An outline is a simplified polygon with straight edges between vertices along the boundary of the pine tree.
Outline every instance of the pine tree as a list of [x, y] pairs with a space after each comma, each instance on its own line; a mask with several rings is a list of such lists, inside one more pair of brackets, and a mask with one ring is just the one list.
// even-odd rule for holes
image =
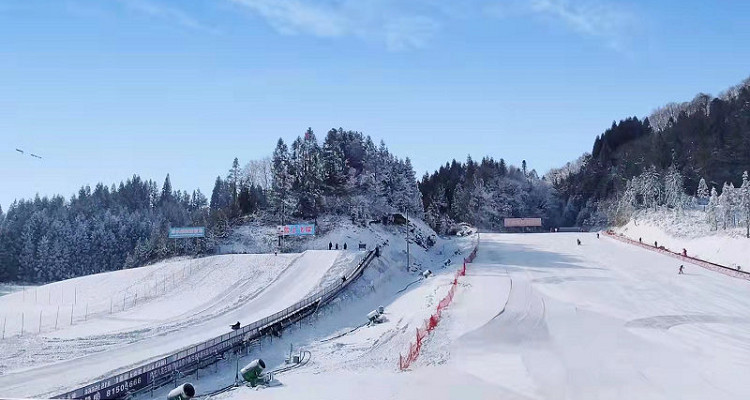
[[723, 225], [723, 229], [727, 229], [727, 228], [731, 223], [732, 214], [733, 210], [732, 208], [733, 202], [731, 198], [732, 196], [732, 189], [731, 184], [725, 183], [722, 189], [722, 192], [718, 199], [718, 201], [721, 218]]
[[311, 127], [304, 133], [304, 138], [297, 138], [293, 144], [292, 149], [292, 163], [295, 177], [293, 187], [297, 200], [296, 214], [304, 218], [312, 218], [317, 217], [318, 213], [322, 210], [322, 193], [323, 179], [321, 157], [321, 151]]
[[710, 194], [710, 192], [704, 178], [701, 178], [699, 182], [698, 187], [696, 193], [697, 198], [699, 199], [699, 204], [705, 205], [704, 206], [704, 211]]
[[240, 188], [239, 186], [240, 184], [241, 174], [240, 165], [238, 160], [239, 159], [235, 157], [233, 161], [232, 166], [228, 173], [226, 182], [228, 183], [229, 187], [229, 191], [232, 198], [233, 204], [236, 204]]
[[348, 179], [348, 170], [347, 161], [344, 153], [337, 141], [340, 140], [337, 130], [331, 130], [328, 133], [324, 142], [322, 154], [323, 166], [323, 175], [327, 192], [339, 195], [343, 195], [346, 188], [345, 184]]
[[209, 204], [207, 199], [200, 190], [201, 189], [197, 189], [193, 191], [191, 199], [191, 206], [190, 206], [192, 210], [199, 210], [204, 208]]
[[750, 182], [748, 176], [748, 171], [744, 171], [742, 177], [741, 195], [741, 199], [740, 204], [743, 215], [745, 221], [746, 229], [746, 237], [750, 238]]
[[172, 200], [173, 193], [172, 192], [172, 187], [169, 174], [167, 174], [162, 188], [161, 195], [159, 201], [159, 205], [164, 204]]
[[281, 223], [288, 221], [287, 216], [292, 212], [291, 205], [293, 202], [291, 190], [292, 189], [293, 179], [290, 172], [290, 157], [288, 147], [281, 138], [278, 141], [272, 157], [272, 198], [274, 213], [279, 216]]
[[211, 211], [226, 210], [233, 206], [233, 201], [229, 187], [228, 183], [223, 180], [218, 175], [213, 189], [210, 204]]
[[667, 170], [664, 176], [664, 201], [667, 206], [675, 208], [679, 208], [682, 206], [683, 186], [683, 178], [681, 173], [677, 169], [673, 163]]

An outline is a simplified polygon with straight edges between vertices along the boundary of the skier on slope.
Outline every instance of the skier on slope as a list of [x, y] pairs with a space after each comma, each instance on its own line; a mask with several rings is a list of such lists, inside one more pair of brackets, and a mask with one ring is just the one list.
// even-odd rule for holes
[[679, 266], [678, 274], [684, 274], [684, 266], [682, 265]]
[[577, 245], [579, 245], [580, 247], [581, 243], [580, 239], [576, 239], [577, 241]]

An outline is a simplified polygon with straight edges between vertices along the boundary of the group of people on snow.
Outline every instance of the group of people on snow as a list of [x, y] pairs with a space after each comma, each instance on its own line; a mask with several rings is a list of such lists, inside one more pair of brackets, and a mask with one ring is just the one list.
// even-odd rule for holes
[[[334, 244], [331, 242], [329, 242], [329, 246], [328, 249], [331, 250], [334, 248]], [[347, 244], [345, 241], [343, 245], [343, 250], [347, 250]], [[339, 245], [337, 242], [335, 245], [335, 250], [339, 250]]]

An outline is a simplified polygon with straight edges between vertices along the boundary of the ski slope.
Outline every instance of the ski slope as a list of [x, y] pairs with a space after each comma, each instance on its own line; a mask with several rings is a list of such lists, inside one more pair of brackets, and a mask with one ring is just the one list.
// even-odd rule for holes
[[[53, 394], [93, 381], [104, 375], [152, 360], [182, 348], [228, 332], [230, 324], [239, 321], [244, 324], [258, 320], [294, 304], [316, 288], [333, 271], [344, 270], [357, 262], [361, 253], [311, 250], [301, 254], [275, 255], [225, 255], [193, 260], [172, 261], [138, 269], [95, 275], [57, 283], [35, 289], [42, 292], [67, 289], [66, 293], [73, 292], [74, 288], [89, 295], [77, 300], [95, 304], [105, 304], [107, 309], [92, 313], [86, 320], [38, 334], [27, 333], [23, 336], [14, 336], [2, 341], [4, 371], [0, 378], [0, 396], [23, 396]], [[143, 295], [140, 305], [135, 300], [129, 309], [126, 297], [124, 310], [110, 314], [106, 295], [116, 293], [118, 285], [131, 291], [143, 284], [143, 293], [152, 293], [151, 297]], [[38, 293], [34, 304], [30, 302], [28, 293], [16, 293], [0, 298], [0, 314], [13, 307], [39, 307]], [[160, 292], [159, 287], [148, 290], [155, 282], [167, 289]], [[169, 274], [165, 283], [154, 277]], [[85, 290], [97, 287], [102, 290]]]
[[[380, 326], [361, 328], [331, 341], [319, 341], [333, 336], [319, 328], [325, 321], [318, 323], [319, 336], [298, 334], [296, 343], [313, 353], [313, 363], [278, 378], [282, 385], [257, 391], [243, 387], [216, 397], [223, 399], [287, 399], [306, 398], [347, 399], [441, 399], [466, 398], [515, 399], [743, 399], [750, 397], [750, 386], [746, 381], [750, 366], [750, 283], [687, 264], [685, 275], [677, 275], [678, 263], [672, 258], [592, 234], [482, 234], [478, 256], [460, 282], [453, 304], [443, 312], [443, 320], [427, 339], [417, 362], [406, 372], [397, 371], [398, 351], [405, 351], [417, 325], [447, 288], [446, 279], [453, 271], [448, 269], [396, 296], [383, 295], [388, 321]], [[263, 349], [272, 357], [284, 347]], [[360, 321], [350, 319], [349, 325], [355, 328]], [[576, 246], [576, 238], [582, 238], [582, 246]]]

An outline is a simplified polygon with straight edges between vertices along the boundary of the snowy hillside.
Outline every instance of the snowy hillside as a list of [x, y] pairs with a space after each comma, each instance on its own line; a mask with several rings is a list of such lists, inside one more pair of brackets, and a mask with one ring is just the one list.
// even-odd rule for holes
[[743, 270], [750, 270], [750, 254], [747, 250], [750, 240], [745, 237], [745, 232], [743, 228], [736, 228], [724, 230], [713, 230], [705, 219], [706, 213], [700, 210], [684, 210], [679, 215], [670, 210], [644, 210], [639, 212], [625, 225], [621, 227], [614, 228], [615, 232], [620, 233], [634, 240], [642, 239], [643, 243], [652, 244], [656, 241], [659, 245], [678, 253], [683, 249], [687, 249], [688, 255], [731, 267], [741, 266]]
[[[276, 312], [294, 303], [316, 288], [330, 270], [355, 265], [358, 257], [334, 251], [310, 251], [299, 254], [259, 255], [224, 255], [191, 260], [172, 260], [140, 268], [93, 275], [47, 285], [0, 297], [1, 318], [6, 322], [5, 339], [0, 340], [0, 385], [4, 394], [29, 395], [33, 393], [57, 392], [64, 388], [89, 382], [106, 372], [121, 369], [219, 335], [229, 330], [229, 325], [239, 320], [248, 323]], [[48, 371], [65, 372], [66, 382], [34, 381], [40, 367]]]
[[[284, 355], [291, 348], [308, 350], [314, 355], [306, 368], [310, 380], [334, 374], [337, 378], [352, 373], [359, 375], [372, 370], [396, 372], [400, 353], [407, 349], [417, 327], [433, 312], [437, 303], [445, 294], [462, 259], [476, 243], [476, 236], [447, 239], [438, 238], [422, 221], [414, 220], [411, 235], [421, 242], [431, 235], [436, 244], [425, 248], [415, 243], [411, 245], [412, 269], [407, 271], [403, 226], [372, 224], [368, 228], [354, 227], [344, 223], [329, 233], [310, 242], [311, 246], [324, 243], [354, 239], [365, 242], [372, 241], [383, 244], [381, 254], [355, 283], [334, 303], [321, 309], [314, 318], [303, 321], [300, 327], [287, 330], [281, 338], [264, 339], [260, 349], [256, 349], [238, 361], [233, 358], [220, 364], [215, 371], [201, 372], [199, 395], [231, 385], [234, 381], [234, 368], [250, 361], [255, 357], [261, 357], [268, 365], [269, 369], [283, 366]], [[379, 325], [365, 326], [367, 312], [384, 305], [386, 322]], [[418, 272], [425, 269], [431, 269], [436, 275], [427, 279], [422, 279]], [[286, 385], [287, 379], [295, 379], [296, 375], [279, 374], [278, 379]], [[291, 388], [284, 396], [310, 396]], [[242, 389], [228, 396], [256, 396]], [[165, 395], [169, 388], [164, 388], [154, 393], [155, 397]], [[356, 230], [356, 237], [349, 236], [351, 230]], [[184, 379], [195, 381], [195, 374]], [[362, 384], [356, 379], [347, 384]]]
[[[364, 286], [317, 318], [239, 361], [240, 366], [259, 356], [272, 368], [280, 365], [291, 344], [312, 352], [312, 362], [276, 377], [278, 386], [261, 389], [243, 387], [212, 397], [220, 399], [424, 399], [482, 398], [487, 399], [745, 399], [750, 393], [744, 377], [750, 372], [746, 359], [750, 358], [750, 311], [741, 305], [750, 301], [750, 283], [689, 265], [686, 275], [677, 275], [674, 259], [603, 237], [585, 234], [481, 235], [479, 255], [460, 282], [452, 305], [444, 311], [443, 320], [426, 340], [419, 358], [409, 371], [398, 372], [398, 353], [406, 350], [416, 328], [447, 289], [446, 282], [455, 265], [400, 293], [394, 278], [369, 292]], [[199, 395], [233, 383], [235, 365], [233, 360], [220, 366], [210, 378], [196, 380]], [[380, 325], [359, 327], [368, 308], [385, 305], [387, 321]], [[574, 244], [577, 237], [583, 241], [581, 247]]]
[[[418, 269], [423, 265], [440, 268], [448, 258], [454, 257], [460, 243], [440, 239], [420, 221], [413, 221], [410, 226], [412, 268], [406, 270], [405, 226], [372, 224], [367, 227], [356, 226], [344, 218], [323, 221], [331, 228], [324, 229], [318, 237], [304, 239], [290, 245], [316, 249], [292, 254], [230, 254], [194, 259], [172, 259], [145, 267], [87, 276], [33, 288], [0, 297], [0, 319], [5, 321], [5, 338], [0, 341], [0, 394], [22, 396], [56, 393], [96, 379], [106, 372], [120, 370], [228, 331], [228, 325], [237, 321], [248, 323], [276, 312], [339, 279], [367, 253], [357, 250], [359, 242], [369, 249], [381, 244], [382, 256], [365, 274], [352, 290], [344, 293], [343, 298], [377, 291], [382, 286], [400, 288], [416, 279]], [[65, 381], [46, 380], [38, 374], [39, 368], [65, 374]], [[328, 251], [328, 242], [348, 243], [348, 250]], [[358, 316], [365, 310], [353, 307]], [[350, 307], [334, 306], [349, 312]]]

